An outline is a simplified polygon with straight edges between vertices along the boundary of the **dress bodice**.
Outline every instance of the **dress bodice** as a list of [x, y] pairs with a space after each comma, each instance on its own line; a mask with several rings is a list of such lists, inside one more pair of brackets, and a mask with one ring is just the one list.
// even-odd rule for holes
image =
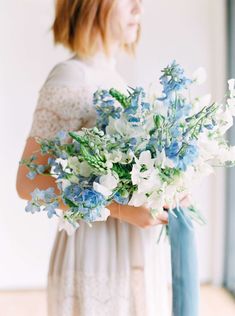
[[40, 90], [36, 107], [34, 111], [32, 125], [27, 137], [32, 137], [53, 138], [59, 130], [78, 130], [82, 127], [89, 127], [94, 126], [96, 118], [96, 113], [92, 101], [94, 92], [99, 88], [106, 89], [113, 87], [120, 90], [125, 91], [126, 84], [119, 74], [116, 69], [116, 59], [108, 57], [102, 53], [97, 53], [92, 57], [81, 60], [75, 55], [70, 58], [55, 65], [49, 73], [43, 85]]

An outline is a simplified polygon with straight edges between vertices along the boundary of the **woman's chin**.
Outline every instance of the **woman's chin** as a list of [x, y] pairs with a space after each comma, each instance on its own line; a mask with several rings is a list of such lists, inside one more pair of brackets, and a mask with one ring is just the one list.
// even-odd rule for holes
[[126, 36], [125, 40], [125, 44], [130, 45], [136, 42], [137, 38], [137, 33], [134, 34], [129, 36]]

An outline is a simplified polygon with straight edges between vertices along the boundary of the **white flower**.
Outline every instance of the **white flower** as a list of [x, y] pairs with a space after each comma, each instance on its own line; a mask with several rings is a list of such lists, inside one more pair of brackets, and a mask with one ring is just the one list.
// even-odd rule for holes
[[115, 150], [111, 152], [106, 152], [105, 154], [105, 158], [110, 161], [114, 163], [120, 162], [122, 158], [122, 152], [119, 150]]
[[100, 212], [101, 216], [96, 218], [96, 221], [106, 221], [108, 217], [110, 214], [110, 210], [108, 208], [104, 207], [105, 208], [102, 208]]
[[147, 179], [142, 179], [138, 186], [138, 193], [148, 193], [161, 187], [161, 181], [158, 174], [156, 170], [153, 170], [150, 175]]
[[[61, 164], [63, 172], [64, 171], [68, 171], [67, 168], [68, 164], [68, 160], [66, 159], [59, 158], [55, 159], [55, 162], [59, 164]], [[58, 176], [55, 172], [55, 170], [56, 166], [52, 166], [51, 169], [50, 173], [52, 177], [57, 178], [58, 178]]]
[[[68, 161], [67, 159], [58, 158], [54, 160], [56, 161], [55, 162], [59, 164], [61, 164], [63, 171], [65, 171], [68, 165]], [[58, 174], [55, 172], [56, 166], [52, 166], [51, 169], [50, 173], [53, 178], [58, 178]]]
[[121, 162], [122, 158], [122, 152], [119, 150], [115, 150], [111, 152], [105, 152], [105, 155], [104, 153], [106, 160], [106, 167], [109, 169], [111, 169], [113, 165], [113, 163]]
[[106, 133], [112, 136], [112, 135], [117, 133], [120, 134], [123, 139], [129, 139], [132, 137], [134, 137], [138, 139], [143, 138], [144, 135], [145, 137], [145, 132], [142, 127], [134, 127], [126, 120], [124, 116], [121, 116], [121, 119], [115, 119], [111, 117], [109, 119], [109, 123], [107, 127], [106, 128]]
[[62, 186], [62, 190], [64, 191], [66, 187], [70, 186], [71, 185], [71, 181], [70, 181], [67, 179], [57, 179], [59, 180], [54, 181], [58, 183], [61, 182]]
[[173, 168], [174, 166], [174, 162], [166, 156], [165, 151], [163, 148], [162, 152], [157, 152], [156, 164], [160, 165], [163, 170], [166, 166], [167, 167]]
[[231, 78], [233, 79], [229, 79], [228, 82], [229, 87], [229, 91], [233, 91], [235, 88], [235, 79]]
[[58, 230], [60, 231], [65, 230], [69, 236], [73, 235], [77, 228], [80, 226], [78, 222], [74, 223], [75, 226], [74, 226], [65, 219], [64, 218], [63, 214], [60, 218], [59, 216]]
[[88, 163], [85, 161], [80, 162], [77, 157], [73, 156], [75, 157], [69, 157], [68, 160], [68, 167], [69, 167], [76, 173], [81, 175], [82, 176], [87, 177], [91, 174], [92, 170]]
[[94, 190], [102, 194], [107, 198], [112, 194], [114, 188], [115, 189], [117, 187], [119, 180], [119, 179], [110, 173], [106, 175], [102, 175], [99, 180], [99, 183], [94, 181], [93, 184], [93, 186]]
[[80, 164], [80, 172], [79, 172], [81, 176], [88, 177], [89, 177], [92, 171], [91, 167], [90, 166], [86, 161], [82, 161]]
[[210, 165], [211, 164], [204, 161], [208, 159], [205, 159], [201, 157], [197, 157], [199, 158], [195, 161], [193, 166], [189, 166], [184, 174], [182, 174], [182, 180], [185, 186], [190, 191], [192, 191], [196, 182], [200, 181], [203, 178], [210, 175], [210, 174], [214, 173], [214, 168]]
[[110, 173], [111, 174], [103, 175], [101, 176], [99, 180], [100, 184], [112, 190], [116, 188], [118, 184], [119, 180], [117, 175], [115, 178], [115, 176]]
[[199, 85], [205, 82], [207, 77], [207, 75], [205, 69], [202, 67], [199, 68], [194, 72], [192, 78], [193, 76], [193, 81], [197, 84]]
[[59, 162], [62, 166], [63, 171], [65, 171], [68, 165], [68, 160], [66, 159], [58, 158], [54, 161], [59, 164]]
[[235, 96], [235, 79], [232, 79], [228, 80], [229, 89], [230, 93], [230, 98], [234, 98]]
[[152, 209], [160, 212], [161, 210], [162, 212], [165, 203], [164, 202], [164, 194], [161, 192], [154, 191], [148, 198], [145, 204], [146, 204], [147, 207], [152, 208]]
[[217, 157], [216, 157], [220, 163], [224, 164], [224, 163], [229, 161], [234, 162], [235, 162], [235, 146], [230, 146], [232, 147], [227, 147], [221, 148], [219, 152], [218, 153]]
[[95, 182], [94, 180], [93, 185], [94, 190], [100, 193], [106, 198], [108, 198], [112, 193], [112, 191], [106, 187], [97, 182]]
[[130, 163], [133, 159], [134, 157], [134, 153], [130, 150], [128, 150], [127, 153], [122, 153], [122, 157], [120, 161], [122, 164], [126, 164]]
[[142, 205], [147, 202], [147, 198], [146, 194], [143, 193], [133, 192], [133, 194], [128, 204], [133, 206], [138, 207]]
[[[135, 163], [132, 168], [131, 175], [132, 182], [135, 186], [135, 184], [139, 184], [144, 177], [145, 179], [148, 177], [149, 177], [153, 169], [154, 165], [154, 159], [151, 158], [151, 152], [149, 151], [142, 151], [138, 160], [135, 156], [136, 165]], [[144, 167], [146, 168], [143, 170], [141, 170], [143, 166]]]
[[193, 105], [193, 107], [190, 113], [190, 115], [193, 115], [202, 110], [203, 107], [208, 106], [209, 106], [211, 101], [211, 96], [212, 98], [211, 94], [207, 94], [203, 96], [195, 99]]
[[227, 109], [233, 117], [234, 115], [235, 117], [235, 98], [229, 98], [228, 100], [227, 98], [227, 103], [228, 107]]
[[[232, 107], [235, 107], [235, 98], [229, 98], [227, 101], [228, 105]], [[234, 110], [234, 109], [233, 108], [233, 110]]]
[[233, 124], [233, 119], [231, 111], [228, 109], [224, 110], [226, 111], [221, 111], [219, 115], [220, 119], [220, 120], [222, 124], [220, 124], [219, 130], [222, 135], [226, 133], [226, 132]]
[[80, 164], [77, 157], [75, 156], [71, 157], [69, 157], [68, 160], [68, 165], [72, 170], [77, 171], [75, 170], [79, 169]]
[[200, 158], [203, 160], [201, 161], [206, 161], [211, 159], [219, 153], [220, 149], [220, 147], [218, 141], [211, 139], [210, 139], [203, 134], [199, 136], [199, 140], [198, 144], [200, 151]]
[[151, 152], [149, 150], [141, 152], [139, 159], [135, 158], [136, 164], [132, 165], [131, 178], [133, 185], [137, 184], [138, 188], [137, 192], [140, 193], [148, 193], [152, 191], [158, 187], [161, 186], [161, 182], [157, 171], [154, 165], [155, 165], [155, 159], [151, 159]]

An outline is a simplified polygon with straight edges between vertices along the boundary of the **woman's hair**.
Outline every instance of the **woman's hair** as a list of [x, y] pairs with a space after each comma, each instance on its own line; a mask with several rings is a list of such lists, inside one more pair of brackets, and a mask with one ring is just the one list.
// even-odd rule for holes
[[[106, 54], [109, 55], [109, 48], [110, 22], [111, 13], [115, 5], [117, 0], [56, 0], [55, 9], [55, 18], [51, 28], [53, 32], [55, 44], [61, 44], [81, 57], [88, 57], [94, 55], [98, 48], [98, 43], [99, 37], [101, 38]], [[136, 45], [138, 41], [140, 33], [140, 27], [139, 29], [136, 43], [128, 44], [123, 43], [122, 46], [127, 52], [134, 54]]]

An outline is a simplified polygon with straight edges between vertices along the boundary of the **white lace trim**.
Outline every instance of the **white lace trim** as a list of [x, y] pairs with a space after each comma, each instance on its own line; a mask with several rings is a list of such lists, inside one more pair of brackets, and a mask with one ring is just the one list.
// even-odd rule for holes
[[145, 308], [145, 301], [142, 295], [145, 291], [143, 290], [144, 286], [143, 270], [138, 268], [132, 270], [131, 274], [120, 275], [116, 275], [112, 277], [105, 275], [101, 276], [88, 274], [83, 272], [68, 273], [62, 276], [48, 276], [48, 316], [76, 316], [74, 315], [84, 316], [147, 316]]
[[75, 90], [67, 86], [46, 85], [41, 88], [36, 108], [34, 112], [32, 125], [29, 134], [28, 132], [28, 137], [33, 137], [37, 136], [43, 138], [53, 138], [57, 132], [63, 129], [64, 131], [78, 130], [82, 127], [89, 127], [95, 125], [96, 114], [92, 104], [93, 91], [91, 91], [86, 87], [81, 87]]

